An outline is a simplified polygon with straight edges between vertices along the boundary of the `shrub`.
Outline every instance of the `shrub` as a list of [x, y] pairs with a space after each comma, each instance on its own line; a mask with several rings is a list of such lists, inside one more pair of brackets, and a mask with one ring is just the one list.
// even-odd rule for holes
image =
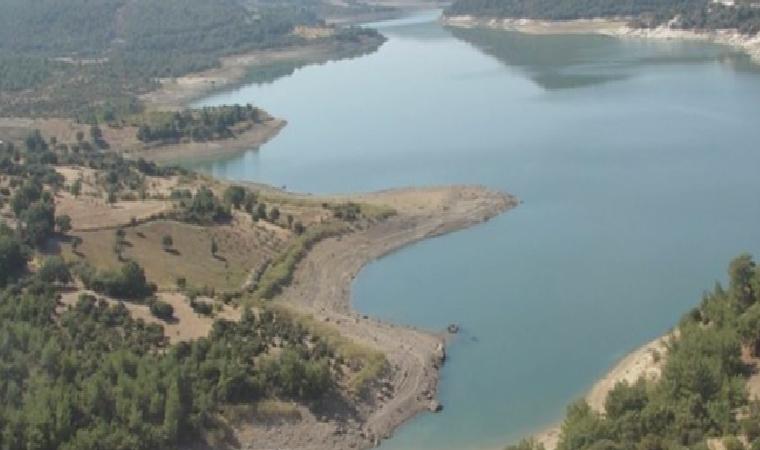
[[210, 303], [203, 301], [195, 300], [191, 300], [190, 304], [194, 312], [201, 315], [212, 315], [213, 311], [213, 307]]
[[41, 280], [50, 283], [56, 282], [67, 283], [71, 281], [71, 274], [67, 265], [61, 256], [55, 256], [46, 259], [39, 270], [38, 275]]
[[150, 306], [150, 310], [153, 315], [158, 318], [164, 320], [168, 320], [173, 318], [174, 310], [173, 306], [165, 302], [160, 300], [155, 300]]
[[69, 232], [72, 228], [71, 224], [71, 220], [70, 216], [66, 215], [60, 215], [55, 218], [55, 223], [60, 233], [65, 234]]

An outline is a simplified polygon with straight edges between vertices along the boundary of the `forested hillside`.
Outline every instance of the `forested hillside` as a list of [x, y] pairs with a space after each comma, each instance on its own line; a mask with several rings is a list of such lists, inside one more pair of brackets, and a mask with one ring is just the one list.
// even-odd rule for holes
[[[670, 343], [660, 378], [655, 381], [642, 379], [634, 384], [620, 383], [607, 395], [604, 415], [594, 411], [583, 401], [568, 407], [557, 450], [647, 450], [684, 449], [703, 450], [722, 448], [729, 450], [760, 449], [760, 403], [748, 396], [748, 378], [756, 379], [757, 359], [760, 349], [760, 270], [749, 255], [741, 255], [729, 265], [729, 285], [726, 290], [719, 284], [704, 296], [700, 304], [683, 317], [677, 328], [677, 337]], [[525, 441], [509, 450], [539, 449], [540, 445], [530, 441]], [[716, 446], [716, 441], [722, 441], [723, 447]]]
[[[179, 168], [158, 166], [143, 160], [132, 161], [104, 148], [99, 128], [92, 126], [88, 138], [82, 132], [73, 143], [34, 131], [22, 141], [0, 143], [0, 450], [155, 450], [185, 448], [183, 444], [224, 448], [233, 443], [234, 417], [259, 411], [263, 401], [295, 408], [333, 407], [331, 402], [370, 397], [363, 392], [385, 368], [385, 358], [297, 315], [254, 300], [270, 298], [289, 283], [296, 263], [312, 244], [331, 233], [347, 232], [352, 226], [366, 226], [368, 218], [361, 206], [271, 199], [242, 186], [218, 184]], [[163, 204], [159, 213], [146, 217], [118, 215], [125, 209], [139, 215], [140, 206]], [[251, 269], [260, 270], [260, 279], [243, 291], [240, 285]], [[93, 217], [99, 217], [98, 227], [88, 232], [77, 228]], [[221, 117], [237, 110], [233, 107], [208, 112]]]
[[[275, 2], [232, 0], [107, 0], [7, 0], [0, 3], [0, 114], [11, 114], [76, 114], [88, 110], [91, 104], [109, 104], [110, 108], [133, 111], [138, 108], [134, 95], [154, 88], [155, 77], [172, 77], [216, 66], [222, 56], [257, 49], [263, 49], [297, 43], [304, 39], [292, 33], [296, 25], [314, 25], [320, 22], [313, 2], [306, 0]], [[349, 39], [355, 30], [345, 30]]]
[[747, 1], [740, 1], [733, 5], [725, 5], [707, 0], [456, 0], [447, 11], [447, 15], [471, 15], [485, 17], [501, 17], [555, 20], [570, 20], [584, 18], [624, 18], [630, 20], [633, 25], [643, 27], [655, 27], [676, 18], [673, 27], [687, 29], [722, 29], [733, 28], [747, 34], [756, 34], [760, 29], [760, 10]]

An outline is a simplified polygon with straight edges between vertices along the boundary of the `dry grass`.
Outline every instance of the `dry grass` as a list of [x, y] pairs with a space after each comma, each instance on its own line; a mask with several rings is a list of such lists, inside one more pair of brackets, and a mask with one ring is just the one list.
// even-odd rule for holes
[[[218, 318], [235, 321], [240, 319], [240, 310], [225, 305], [217, 304], [220, 309], [212, 316], [205, 316], [197, 314], [193, 311], [186, 297], [180, 293], [167, 292], [158, 294], [159, 299], [171, 305], [174, 309], [174, 320], [167, 322], [152, 315], [147, 305], [128, 302], [123, 303], [134, 320], [142, 320], [147, 323], [155, 323], [163, 326], [165, 335], [172, 344], [185, 341], [189, 341], [208, 336], [214, 322]], [[66, 307], [76, 305], [80, 294], [85, 293], [104, 299], [113, 305], [119, 301], [88, 291], [77, 291], [64, 292], [61, 297], [61, 303]], [[203, 301], [214, 302], [210, 298]]]
[[171, 203], [167, 201], [157, 200], [129, 201], [119, 201], [113, 204], [108, 204], [104, 199], [95, 197], [83, 197], [75, 198], [70, 194], [62, 192], [56, 196], [56, 211], [58, 215], [67, 215], [71, 217], [73, 230], [78, 231], [95, 230], [128, 225], [133, 220], [143, 220], [172, 209]]
[[[276, 237], [262, 229], [235, 224], [204, 227], [170, 221], [157, 221], [125, 229], [126, 235], [123, 257], [135, 260], [143, 267], [149, 280], [156, 283], [161, 289], [175, 288], [178, 277], [184, 277], [190, 286], [201, 287], [207, 286], [219, 290], [238, 290], [252, 270], [259, 268], [282, 248], [283, 243]], [[121, 265], [114, 251], [116, 239], [114, 230], [75, 233], [84, 240], [78, 249], [78, 254], [74, 254], [69, 244], [64, 244], [62, 250], [65, 257], [70, 260], [85, 259], [99, 269], [115, 269]], [[168, 234], [173, 240], [172, 250], [166, 251], [162, 245], [162, 238]], [[216, 256], [211, 254], [211, 240], [217, 241], [218, 249]]]

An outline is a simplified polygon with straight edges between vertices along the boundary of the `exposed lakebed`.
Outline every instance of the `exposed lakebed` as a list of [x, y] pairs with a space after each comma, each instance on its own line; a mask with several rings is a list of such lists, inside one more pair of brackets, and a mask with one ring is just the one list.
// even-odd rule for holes
[[722, 274], [729, 259], [741, 251], [760, 252], [760, 126], [760, 74], [745, 57], [730, 48], [694, 42], [626, 40], [597, 36], [534, 36], [501, 31], [445, 29], [435, 22], [435, 14], [425, 14], [406, 20], [376, 24], [390, 40], [376, 53], [358, 58], [302, 68], [269, 84], [251, 84], [206, 98], [199, 104], [254, 103], [289, 122], [280, 135], [259, 150], [194, 165], [216, 176], [284, 185], [291, 190], [322, 193], [368, 191], [400, 186], [463, 183], [482, 184], [518, 195], [526, 203], [484, 225], [414, 245], [369, 265], [353, 286], [356, 309], [387, 320], [438, 330], [455, 321], [463, 328], [452, 344], [441, 382], [442, 414], [419, 416], [381, 446], [385, 449], [474, 449], [498, 447], [560, 419], [567, 403], [578, 397], [622, 355], [668, 329]]

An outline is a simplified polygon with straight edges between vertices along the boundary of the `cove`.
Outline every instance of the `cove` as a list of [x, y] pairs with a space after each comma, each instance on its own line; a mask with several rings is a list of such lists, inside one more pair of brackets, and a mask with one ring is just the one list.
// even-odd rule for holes
[[198, 105], [251, 102], [290, 122], [280, 135], [257, 151], [190, 165], [218, 177], [265, 182], [292, 190], [323, 193], [369, 191], [400, 186], [463, 183], [482, 184], [518, 195], [525, 203], [487, 224], [410, 246], [369, 265], [354, 282], [354, 305], [361, 312], [392, 321], [438, 330], [455, 321], [463, 330], [453, 342], [440, 384], [443, 413], [418, 416], [382, 445], [382, 449], [495, 449], [561, 419], [564, 409], [625, 353], [666, 331], [718, 280], [723, 280], [726, 263], [741, 251], [760, 253], [760, 148], [760, 74], [744, 56], [727, 47], [692, 42], [624, 40], [598, 36], [531, 36], [501, 31], [444, 29], [435, 20], [437, 13], [428, 13], [403, 20], [374, 24], [390, 39], [378, 52], [360, 58], [306, 67], [268, 84], [255, 82], [205, 98]]

